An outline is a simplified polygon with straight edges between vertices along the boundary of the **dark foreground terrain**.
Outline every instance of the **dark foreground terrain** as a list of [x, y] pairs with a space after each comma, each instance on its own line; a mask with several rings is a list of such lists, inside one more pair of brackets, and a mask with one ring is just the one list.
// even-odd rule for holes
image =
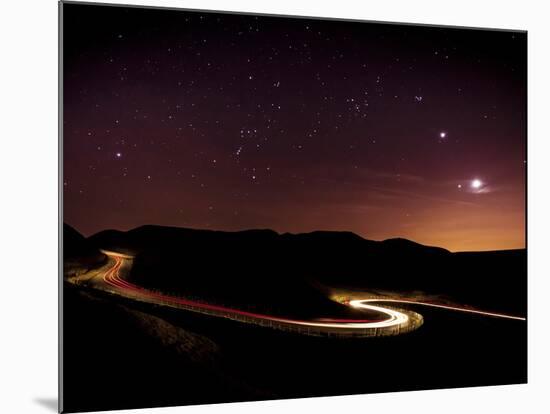
[[[310, 337], [164, 307], [136, 302], [113, 295], [64, 283], [64, 411], [81, 411], [379, 392], [519, 383], [527, 381], [526, 322], [493, 318], [442, 310], [412, 307], [424, 316], [424, 325], [414, 332], [399, 336], [382, 338], [354, 338]], [[72, 235], [72, 249], [64, 252], [73, 272], [80, 259], [90, 268], [100, 265], [104, 259], [97, 248], [125, 250], [137, 255], [131, 277], [135, 283], [236, 306], [241, 305], [285, 314], [316, 313], [319, 317], [342, 311], [341, 306], [327, 299], [325, 288], [333, 286], [359, 290], [382, 289], [407, 293], [420, 291], [442, 298], [491, 310], [513, 312], [525, 317], [526, 297], [525, 251], [453, 254], [442, 249], [426, 247], [404, 240], [370, 242], [350, 233], [317, 233], [306, 235], [278, 235], [272, 232], [221, 233], [147, 226], [126, 233], [105, 232], [86, 239]], [[239, 288], [226, 292], [233, 285]]]

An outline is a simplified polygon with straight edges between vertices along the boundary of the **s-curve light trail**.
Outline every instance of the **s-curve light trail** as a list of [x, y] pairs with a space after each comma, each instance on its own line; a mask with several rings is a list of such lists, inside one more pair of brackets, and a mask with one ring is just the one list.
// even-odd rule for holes
[[362, 334], [368, 336], [393, 335], [411, 331], [421, 326], [423, 320], [421, 315], [409, 310], [398, 310], [376, 305], [372, 303], [396, 303], [428, 306], [455, 311], [466, 312], [486, 316], [522, 320], [526, 319], [513, 316], [416, 301], [396, 299], [373, 298], [349, 301], [350, 306], [374, 312], [384, 316], [384, 318], [375, 320], [363, 319], [340, 319], [302, 320], [278, 317], [189, 300], [184, 298], [167, 295], [149, 290], [123, 279], [120, 275], [121, 269], [125, 262], [131, 261], [133, 257], [109, 251], [102, 251], [115, 263], [104, 272], [100, 274], [102, 282], [109, 287], [109, 291], [140, 301], [182, 308], [215, 316], [275, 327], [302, 329], [313, 329], [315, 334], [321, 332], [348, 334]]

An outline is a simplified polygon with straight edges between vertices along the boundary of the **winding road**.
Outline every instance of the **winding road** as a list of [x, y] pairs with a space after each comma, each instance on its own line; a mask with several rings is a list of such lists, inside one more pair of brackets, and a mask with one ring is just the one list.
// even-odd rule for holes
[[188, 299], [167, 295], [143, 288], [126, 280], [121, 277], [121, 272], [125, 267], [129, 271], [134, 257], [110, 251], [103, 251], [109, 258], [109, 263], [92, 278], [87, 280], [86, 284], [116, 294], [139, 301], [163, 305], [245, 322], [286, 330], [296, 331], [307, 334], [314, 335], [377, 336], [395, 335], [412, 331], [422, 325], [423, 319], [421, 315], [410, 310], [374, 305], [373, 303], [416, 305], [491, 317], [525, 321], [525, 318], [503, 314], [476, 310], [433, 303], [400, 299], [378, 298], [373, 298], [349, 301], [349, 306], [362, 309], [384, 315], [384, 319], [338, 319], [302, 320], [285, 318], [251, 312], [194, 301]]

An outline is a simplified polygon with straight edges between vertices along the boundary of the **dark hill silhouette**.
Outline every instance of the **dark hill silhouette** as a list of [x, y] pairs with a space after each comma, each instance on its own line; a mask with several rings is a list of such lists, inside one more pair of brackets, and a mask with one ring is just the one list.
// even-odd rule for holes
[[392, 238], [382, 241], [381, 243], [388, 247], [399, 251], [404, 253], [411, 254], [418, 254], [431, 253], [435, 254], [440, 253], [449, 253], [449, 251], [443, 248], [423, 245], [413, 241], [407, 239], [401, 238]]
[[101, 231], [89, 237], [90, 242], [103, 249], [124, 250], [130, 253], [136, 254], [143, 250], [154, 247], [170, 247], [175, 243], [179, 243], [192, 240], [202, 241], [213, 240], [229, 240], [236, 235], [243, 238], [252, 238], [259, 241], [264, 241], [278, 236], [277, 233], [271, 230], [248, 230], [237, 232], [228, 232], [209, 230], [202, 230], [186, 228], [151, 225], [143, 225], [125, 232], [117, 230], [107, 230]]
[[100, 254], [98, 248], [70, 225], [63, 223], [63, 254], [65, 258], [72, 258], [76, 257], [81, 258], [84, 256], [92, 256]]
[[64, 272], [66, 275], [84, 271], [91, 268], [98, 266], [105, 262], [107, 258], [94, 244], [94, 243], [87, 239], [76, 230], [65, 222], [63, 225], [63, 248]]
[[488, 309], [515, 312], [524, 314], [526, 310], [526, 250], [487, 252], [452, 253], [442, 248], [422, 245], [412, 241], [400, 238], [377, 241], [367, 240], [351, 232], [318, 231], [299, 234], [279, 234], [271, 230], [255, 230], [230, 232], [146, 225], [125, 232], [109, 230], [98, 233], [88, 239], [99, 248], [133, 252], [136, 256], [131, 276], [137, 283], [169, 292], [194, 296], [208, 300], [276, 312], [290, 310], [303, 312], [317, 308], [333, 312], [333, 302], [312, 286], [343, 287], [368, 290], [378, 289], [404, 293], [420, 291]]

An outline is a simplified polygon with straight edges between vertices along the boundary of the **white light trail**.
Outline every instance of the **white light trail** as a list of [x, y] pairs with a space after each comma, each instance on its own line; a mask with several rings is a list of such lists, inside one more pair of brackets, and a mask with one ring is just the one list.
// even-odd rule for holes
[[525, 321], [526, 318], [497, 313], [476, 310], [464, 308], [445, 305], [436, 304], [425, 302], [407, 300], [395, 299], [385, 299], [379, 298], [381, 299], [356, 300], [350, 301], [350, 305], [356, 307], [364, 307], [366, 306], [370, 308], [373, 306], [369, 305], [364, 305], [364, 302], [389, 302], [407, 304], [426, 306], [457, 311], [476, 314], [501, 318], [517, 320], [521, 320]]

